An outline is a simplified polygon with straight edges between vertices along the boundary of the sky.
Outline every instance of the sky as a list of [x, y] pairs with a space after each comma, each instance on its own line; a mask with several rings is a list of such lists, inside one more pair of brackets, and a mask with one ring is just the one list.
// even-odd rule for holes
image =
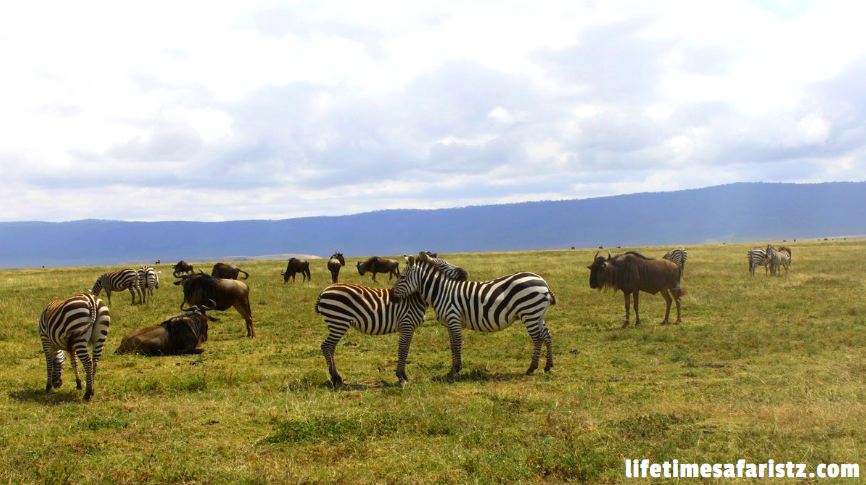
[[102, 219], [137, 220], [197, 220], [276, 219], [400, 208], [433, 208], [676, 190], [744, 181], [815, 182], [866, 179], [866, 3], [833, 1], [450, 1], [155, 2], [0, 2], [0, 169], [5, 183], [0, 195], [0, 221]]

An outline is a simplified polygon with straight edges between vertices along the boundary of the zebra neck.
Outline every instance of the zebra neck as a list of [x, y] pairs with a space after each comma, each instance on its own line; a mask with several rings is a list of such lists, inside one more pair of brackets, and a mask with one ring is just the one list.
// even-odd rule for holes
[[429, 272], [424, 275], [420, 282], [422, 296], [429, 305], [433, 306], [437, 313], [449, 303], [453, 299], [446, 295], [453, 294], [455, 290], [461, 283], [447, 278], [437, 271], [431, 269]]

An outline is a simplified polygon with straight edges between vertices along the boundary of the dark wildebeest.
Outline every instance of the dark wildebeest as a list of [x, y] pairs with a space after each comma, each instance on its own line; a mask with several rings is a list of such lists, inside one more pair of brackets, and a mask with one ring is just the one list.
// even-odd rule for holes
[[292, 257], [288, 261], [287, 266], [285, 271], [281, 273], [284, 279], [285, 284], [291, 276], [293, 283], [295, 280], [295, 275], [298, 273], [302, 274], [302, 281], [311, 280], [311, 276], [309, 267], [309, 263], [305, 260], [303, 260]]
[[193, 272], [193, 266], [185, 261], [181, 260], [174, 266], [173, 277], [178, 278], [183, 274], [189, 274]]
[[182, 314], [166, 320], [159, 325], [140, 328], [132, 331], [124, 337], [115, 353], [117, 354], [136, 353], [152, 356], [164, 355], [196, 354], [204, 351], [198, 346], [208, 339], [208, 321], [219, 321], [215, 318], [205, 314], [209, 307], [193, 306], [184, 310]]
[[356, 266], [359, 274], [363, 276], [367, 272], [372, 272], [372, 281], [376, 281], [376, 273], [385, 273], [389, 274], [389, 280], [395, 276], [399, 277], [399, 262], [391, 259], [382, 258], [374, 255], [363, 262], [358, 262]]
[[342, 253], [338, 252], [333, 254], [330, 258], [327, 263], [327, 267], [331, 274], [332, 278], [332, 283], [337, 283], [339, 274], [341, 267], [345, 265], [345, 260]]
[[246, 284], [241, 281], [228, 279], [215, 278], [201, 272], [191, 275], [186, 275], [173, 284], [183, 286], [184, 300], [180, 307], [183, 308], [183, 303], [190, 305], [200, 306], [211, 303], [213, 309], [221, 311], [234, 307], [244, 319], [246, 324], [247, 336], [251, 338], [255, 336], [251, 310], [249, 300], [249, 290]]
[[625, 303], [626, 315], [624, 327], [629, 326], [630, 298], [634, 295], [634, 306], [636, 317], [635, 326], [640, 325], [639, 306], [639, 291], [655, 294], [661, 292], [666, 302], [666, 309], [665, 318], [662, 324], [668, 324], [671, 304], [671, 293], [676, 302], [677, 312], [676, 324], [680, 323], [680, 297], [686, 293], [680, 286], [680, 270], [676, 264], [666, 259], [654, 259], [648, 258], [636, 252], [629, 251], [612, 258], [609, 252], [607, 259], [596, 254], [593, 264], [586, 267], [591, 270], [589, 282], [592, 289], [612, 288], [623, 291]]
[[248, 273], [233, 265], [225, 263], [219, 262], [213, 266], [211, 275], [216, 278], [233, 279], [238, 279], [239, 273], [243, 273], [244, 275], [243, 279], [248, 279]]

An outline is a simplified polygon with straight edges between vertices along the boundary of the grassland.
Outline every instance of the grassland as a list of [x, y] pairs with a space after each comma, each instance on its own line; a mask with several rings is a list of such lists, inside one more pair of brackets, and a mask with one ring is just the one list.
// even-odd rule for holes
[[[466, 333], [463, 376], [455, 383], [442, 380], [450, 364], [447, 334], [428, 311], [428, 320], [415, 334], [408, 369], [411, 384], [400, 388], [394, 376], [397, 336], [370, 337], [351, 331], [337, 348], [337, 364], [348, 386], [332, 391], [319, 346], [327, 331], [313, 307], [317, 295], [329, 280], [323, 260], [313, 261], [313, 282], [282, 284], [280, 261], [247, 262], [257, 339], [245, 339], [242, 319], [233, 311], [218, 314], [203, 355], [155, 358], [113, 355], [122, 335], [137, 327], [157, 323], [176, 313], [182, 291], [171, 283], [169, 267], [161, 266], [163, 283], [153, 304], [131, 307], [128, 293], [113, 295], [111, 335], [97, 375], [94, 401], [84, 404], [68, 369], [62, 390], [44, 394], [44, 365], [35, 322], [48, 300], [88, 289], [104, 267], [0, 271], [0, 482], [309, 483], [622, 482], [624, 458], [710, 462], [784, 460], [807, 463], [864, 463], [866, 455], [866, 241], [830, 241], [793, 244], [794, 262], [789, 273], [776, 279], [746, 272], [745, 245], [690, 246], [684, 285], [683, 325], [661, 327], [664, 305], [660, 296], [642, 296], [642, 327], [622, 329], [622, 294], [589, 290], [587, 268], [594, 251], [584, 250], [449, 255], [448, 260], [469, 270], [472, 279], [485, 279], [521, 269], [544, 275], [559, 298], [548, 316], [557, 361], [552, 373], [523, 376], [531, 351], [530, 339], [520, 324], [496, 334]], [[355, 259], [349, 259], [342, 280], [370, 283], [354, 271]], [[661, 248], [642, 248], [648, 255], [661, 255]]]

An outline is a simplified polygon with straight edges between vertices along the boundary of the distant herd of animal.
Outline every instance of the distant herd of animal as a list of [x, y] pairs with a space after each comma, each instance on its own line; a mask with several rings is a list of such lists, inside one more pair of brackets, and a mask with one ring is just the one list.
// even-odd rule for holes
[[[334, 387], [343, 384], [334, 362], [335, 347], [350, 328], [372, 336], [399, 332], [397, 379], [402, 384], [407, 381], [406, 364], [414, 331], [422, 323], [428, 306], [433, 308], [440, 323], [448, 329], [452, 357], [449, 378], [461, 371], [462, 329], [494, 333], [521, 319], [535, 345], [527, 375], [537, 370], [542, 347], [546, 348], [545, 372], [553, 367], [552, 338], [545, 322], [546, 311], [558, 301], [546, 281], [536, 273], [520, 272], [485, 281], [471, 281], [467, 271], [426, 250], [410, 257], [404, 255], [405, 267], [401, 273], [398, 261], [375, 256], [356, 264], [359, 275], [383, 273], [396, 280], [393, 289], [338, 283], [340, 270], [346, 263], [342, 253], [334, 253], [326, 262], [333, 282], [319, 294], [315, 308], [326, 323], [328, 334], [321, 346]], [[85, 401], [92, 397], [94, 375], [106, 341], [111, 318], [109, 308], [98, 296], [104, 289], [110, 306], [112, 292], [129, 290], [133, 305], [145, 303], [159, 287], [159, 271], [145, 265], [137, 270], [129, 268], [99, 276], [90, 292], [50, 302], [39, 318], [39, 330], [47, 367], [46, 393], [62, 385], [62, 371], [68, 354], [79, 391], [82, 387], [75, 358], [81, 361], [86, 375]], [[248, 279], [249, 273], [227, 263], [215, 263], [210, 275], [194, 271], [193, 265], [181, 260], [173, 268], [174, 284], [183, 287], [181, 313], [153, 326], [136, 329], [123, 338], [116, 352], [155, 355], [200, 354], [202, 343], [207, 341], [208, 321], [218, 321], [206, 312], [234, 307], [246, 322], [247, 337], [255, 337], [248, 286], [237, 278]], [[631, 251], [605, 257], [595, 253], [590, 269], [589, 286], [594, 289], [609, 288], [622, 291], [625, 299], [625, 328], [630, 324], [630, 307], [634, 306], [636, 326], [640, 324], [639, 292], [660, 293], [666, 302], [664, 325], [669, 323], [671, 303], [676, 302], [677, 316], [675, 323], [681, 322], [680, 301], [686, 291], [680, 286], [688, 255], [684, 248], [670, 250], [659, 260]], [[779, 275], [781, 267], [787, 271], [792, 260], [790, 247], [768, 247], [750, 249], [747, 254], [751, 275], [762, 265], [773, 275]], [[282, 275], [286, 283], [300, 273], [304, 282], [311, 278], [310, 263], [291, 257]]]

